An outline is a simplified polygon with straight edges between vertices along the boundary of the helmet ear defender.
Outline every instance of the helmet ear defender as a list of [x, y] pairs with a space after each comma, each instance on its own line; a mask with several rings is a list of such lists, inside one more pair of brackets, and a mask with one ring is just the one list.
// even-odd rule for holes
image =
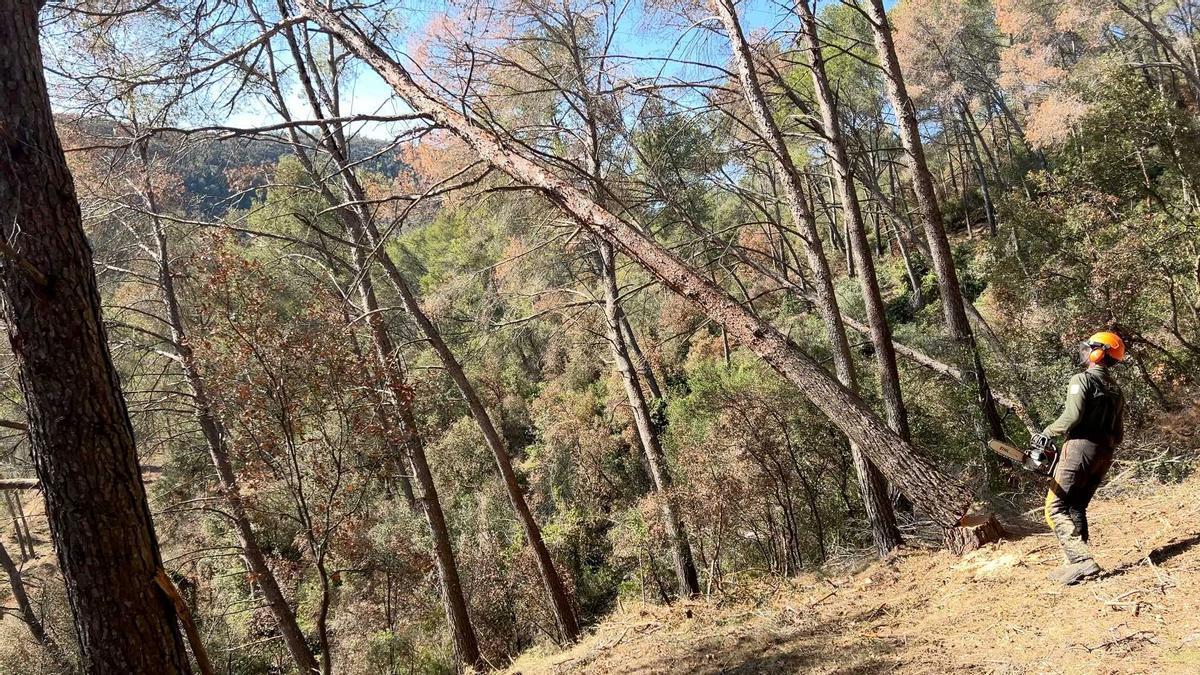
[[1126, 350], [1124, 342], [1117, 334], [1107, 331], [1103, 331], [1093, 335], [1080, 344], [1080, 355], [1085, 364], [1102, 365], [1108, 362], [1120, 362], [1125, 360]]

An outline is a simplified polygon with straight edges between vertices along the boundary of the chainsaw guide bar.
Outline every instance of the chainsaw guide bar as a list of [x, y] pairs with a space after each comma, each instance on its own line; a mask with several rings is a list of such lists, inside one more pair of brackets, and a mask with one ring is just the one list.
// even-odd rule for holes
[[1034, 458], [1026, 451], [1008, 442], [997, 439], [989, 439], [988, 446], [997, 454], [1009, 460], [1025, 469], [1043, 476], [1049, 473], [1050, 465], [1040, 462]]

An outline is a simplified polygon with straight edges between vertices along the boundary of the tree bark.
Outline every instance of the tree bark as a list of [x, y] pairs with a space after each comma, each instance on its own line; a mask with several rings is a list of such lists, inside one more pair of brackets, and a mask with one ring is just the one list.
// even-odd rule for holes
[[[908, 241], [911, 231], [911, 221], [903, 221], [894, 217], [888, 212], [887, 220], [892, 224], [892, 228], [913, 296], [910, 306], [915, 311], [919, 310], [925, 306], [926, 302], [920, 280], [915, 273], [909, 249]], [[892, 194], [898, 194], [900, 190], [897, 179], [894, 163], [888, 162], [888, 169], [889, 184]], [[877, 197], [877, 209], [886, 210], [886, 205]]]
[[964, 224], [968, 237], [973, 239], [975, 235], [974, 223], [968, 206], [970, 169], [965, 158], [965, 151], [959, 134], [954, 132], [954, 125], [949, 122], [944, 110], [941, 114], [941, 122], [952, 145], [948, 144], [947, 155], [951, 180], [959, 197], [963, 213]]
[[974, 166], [980, 184], [981, 196], [983, 201], [985, 216], [989, 231], [989, 236], [995, 237], [997, 233], [997, 222], [991, 197], [988, 179], [986, 173], [986, 168], [979, 154], [974, 135], [971, 130], [973, 126], [967, 104], [960, 104], [959, 116], [963, 126], [966, 143], [966, 153]]
[[[908, 161], [917, 202], [920, 210], [927, 244], [938, 282], [947, 329], [956, 351], [955, 358], [963, 373], [972, 373], [971, 381], [963, 383], [971, 388], [982, 416], [976, 423], [982, 444], [986, 446], [987, 437], [1004, 438], [1003, 428], [989, 386], [976, 341], [969, 322], [957, 273], [920, 134], [915, 105], [907, 91], [903, 73], [895, 48], [883, 0], [871, 0], [868, 19], [871, 24], [877, 53], [884, 73], [887, 92], [898, 123], [899, 133]], [[991, 455], [984, 446], [982, 452]]]
[[[801, 40], [808, 53], [809, 65], [833, 173], [842, 207], [847, 239], [858, 277], [870, 328], [870, 335], [879, 369], [882, 399], [889, 426], [905, 441], [911, 438], [901, 390], [898, 369], [890, 331], [872, 257], [860, 203], [854, 187], [851, 164], [819, 45], [815, 19], [807, 0], [795, 4], [800, 15], [801, 25]], [[879, 481], [871, 487], [868, 515], [885, 509], [894, 530], [893, 502], [883, 482]], [[859, 470], [862, 459], [854, 457], [855, 465]], [[888, 550], [881, 546], [876, 535], [877, 548], [882, 552]], [[868, 503], [868, 494], [864, 492], [864, 503]]]
[[171, 266], [169, 243], [159, 214], [157, 200], [149, 179], [145, 146], [141, 145], [137, 150], [142, 164], [141, 195], [151, 219], [156, 256], [158, 260], [158, 282], [174, 349], [187, 386], [191, 393], [193, 412], [203, 436], [244, 557], [272, 613], [289, 652], [301, 673], [321, 672], [319, 663], [309, 648], [295, 615], [261, 549], [243, 500], [240, 483], [233, 465], [224, 425], [213, 409], [206, 385], [197, 365], [187, 332]]
[[900, 228], [900, 224], [889, 218], [892, 225], [892, 232], [895, 237], [901, 258], [912, 293], [912, 299], [909, 306], [916, 312], [925, 306], [925, 301], [920, 279], [916, 275], [912, 262], [912, 258]]
[[859, 281], [880, 373], [882, 399], [889, 424], [903, 439], [910, 436], [906, 412], [900, 387], [899, 376], [886, 313], [876, 275], [860, 203], [855, 190], [851, 163], [819, 44], [815, 17], [807, 0], [802, 0], [794, 4], [800, 16], [800, 38], [806, 51], [817, 103], [820, 110], [827, 151], [830, 158], [847, 229], [857, 268]]
[[[842, 322], [830, 271], [810, 205], [803, 192], [801, 178], [778, 126], [771, 115], [754, 67], [752, 55], [737, 16], [732, 0], [718, 0], [717, 7], [733, 48], [733, 58], [747, 104], [777, 163], [782, 184], [796, 227], [801, 230], [810, 269], [814, 279], [816, 303], [824, 323], [833, 354], [835, 372], [840, 383], [856, 394], [858, 390], [849, 344]], [[872, 463], [852, 440], [851, 449], [863, 503], [868, 516], [876, 549], [882, 555], [902, 542], [884, 480]]]
[[383, 372], [403, 427], [403, 433], [410, 463], [421, 492], [417, 499], [425, 515], [433, 543], [435, 561], [442, 590], [444, 608], [453, 638], [457, 662], [460, 668], [464, 665], [479, 669], [484, 666], [474, 629], [470, 619], [447, 524], [412, 407], [413, 399], [412, 388], [405, 381], [391, 337], [383, 320], [366, 263], [365, 241], [356, 241], [353, 253], [359, 279], [358, 289], [374, 344], [378, 363]]
[[621, 322], [621, 333], [636, 367], [640, 378], [645, 384], [652, 398], [656, 401], [664, 400], [664, 396], [652, 367], [642, 350], [633, 331], [626, 313], [623, 310], [620, 314]]
[[56, 131], [44, 77], [38, 35], [38, 3], [34, 0], [0, 0], [0, 224], [2, 228], [4, 263], [0, 277], [5, 303], [4, 312], [25, 404], [36, 471], [42, 485], [50, 527], [79, 639], [84, 670], [90, 673], [190, 673], [191, 668], [174, 610], [154, 581], [162, 563], [139, 467], [133, 431], [101, 321], [101, 303], [75, 189]]
[[859, 397], [825, 373], [817, 363], [777, 329], [753, 315], [734, 298], [698, 274], [638, 228], [607, 211], [574, 186], [556, 176], [455, 109], [426, 93], [403, 67], [331, 9], [314, 0], [298, 0], [306, 13], [369, 65], [409, 104], [456, 134], [491, 165], [541, 193], [594, 234], [614, 244], [673, 291], [699, 307], [711, 319], [726, 326], [732, 336], [798, 386], [815, 405], [859, 445], [880, 470], [936, 522], [947, 528], [956, 527], [970, 506], [971, 492], [965, 485], [941, 472], [936, 466], [888, 428]]
[[944, 538], [944, 544], [954, 555], [961, 555], [980, 548], [984, 545], [997, 541], [1004, 536], [1003, 526], [991, 513], [977, 516], [973, 515], [965, 519], [961, 526], [947, 531]]
[[687, 533], [673, 491], [673, 478], [660, 442], [659, 434], [652, 421], [650, 411], [621, 329], [623, 316], [619, 303], [619, 291], [616, 276], [616, 254], [612, 245], [605, 241], [598, 241], [603, 289], [606, 336], [624, 387], [638, 434], [660, 502], [664, 526], [671, 544], [672, 555], [680, 597], [691, 597], [699, 594], [700, 590], [697, 571]]
[[579, 636], [579, 627], [569, 596], [542, 536], [540, 527], [529, 506], [514, 469], [507, 447], [476, 390], [453, 351], [445, 341], [440, 331], [425, 313], [419, 300], [379, 241], [380, 234], [372, 221], [367, 221], [367, 241], [401, 299], [407, 311], [427, 339], [462, 395], [492, 454], [514, 511], [531, 548], [561, 636], [565, 642], [575, 642]]

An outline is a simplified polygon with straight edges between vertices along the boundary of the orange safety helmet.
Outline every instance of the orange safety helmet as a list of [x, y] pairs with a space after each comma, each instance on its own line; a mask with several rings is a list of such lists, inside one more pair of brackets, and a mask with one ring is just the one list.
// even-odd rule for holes
[[1111, 358], [1115, 361], [1120, 362], [1124, 360], [1126, 350], [1124, 342], [1117, 334], [1107, 331], [1103, 331], [1094, 334], [1087, 339], [1086, 344], [1092, 349], [1088, 356], [1088, 362], [1094, 364], [1100, 364], [1106, 356]]

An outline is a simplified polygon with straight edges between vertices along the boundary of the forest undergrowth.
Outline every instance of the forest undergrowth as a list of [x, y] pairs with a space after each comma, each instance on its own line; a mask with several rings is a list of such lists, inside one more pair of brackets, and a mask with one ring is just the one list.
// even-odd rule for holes
[[1040, 520], [1040, 507], [1017, 510], [1039, 500], [1031, 487], [1011, 497], [1014, 508], [1002, 518], [1009, 535], [1004, 540], [960, 557], [910, 539], [913, 544], [884, 558], [845, 557], [831, 561], [819, 571], [785, 579], [750, 577], [736, 580], [700, 599], [669, 605], [631, 601], [601, 621], [583, 641], [567, 651], [536, 649], [520, 656], [506, 672], [524, 675], [571, 673], [947, 673], [1195, 673], [1200, 667], [1200, 506], [1194, 498], [1200, 478], [1191, 471], [1195, 456], [1171, 457], [1156, 451], [1152, 456], [1121, 461], [1112, 480], [1100, 490], [1090, 514], [1094, 551], [1105, 572], [1098, 580], [1065, 588], [1045, 578], [1062, 561], [1058, 543]]
[[[449, 675], [481, 670], [704, 671], [1186, 670], [1194, 665], [1195, 477], [1200, 379], [1200, 3], [1184, 0], [915, 0], [632, 2], [621, 0], [149, 0], [0, 0], [0, 396], [0, 674]], [[1045, 578], [1059, 556], [1037, 513], [1046, 487], [990, 453], [990, 439], [1037, 445], [1049, 433], [1120, 447], [1092, 525], [1102, 565], [1118, 572], [1080, 588], [1054, 589]], [[1083, 394], [1067, 383], [1091, 363], [1104, 394], [1093, 430], [1054, 420]], [[995, 544], [994, 513], [1011, 535]]]
[[[996, 673], [1194, 673], [1200, 666], [1200, 504], [1193, 498], [1200, 486], [1199, 453], [1165, 451], [1149, 438], [1169, 438], [1196, 425], [1200, 408], [1161, 418], [1125, 451], [1090, 512], [1094, 547], [1105, 574], [1091, 583], [1063, 588], [1045, 578], [1062, 560], [1057, 542], [1040, 521], [1040, 479], [1030, 477], [1015, 492], [999, 495], [1006, 540], [959, 557], [940, 549], [935, 528], [912, 520], [904, 525], [908, 545], [881, 559], [857, 550], [831, 557], [821, 569], [786, 578], [747, 571], [706, 590], [704, 597], [664, 604], [631, 597], [597, 622], [577, 644], [564, 651], [545, 644], [524, 652], [503, 670], [510, 675], [586, 673], [913, 673], [977, 672]], [[39, 659], [38, 651], [16, 639], [22, 626], [15, 615], [0, 618], [0, 649], [9, 658]], [[24, 503], [36, 546], [49, 540], [40, 498], [31, 494]], [[58, 575], [52, 557], [42, 556], [23, 570], [34, 587]], [[0, 527], [5, 546], [17, 547], [11, 527]]]

